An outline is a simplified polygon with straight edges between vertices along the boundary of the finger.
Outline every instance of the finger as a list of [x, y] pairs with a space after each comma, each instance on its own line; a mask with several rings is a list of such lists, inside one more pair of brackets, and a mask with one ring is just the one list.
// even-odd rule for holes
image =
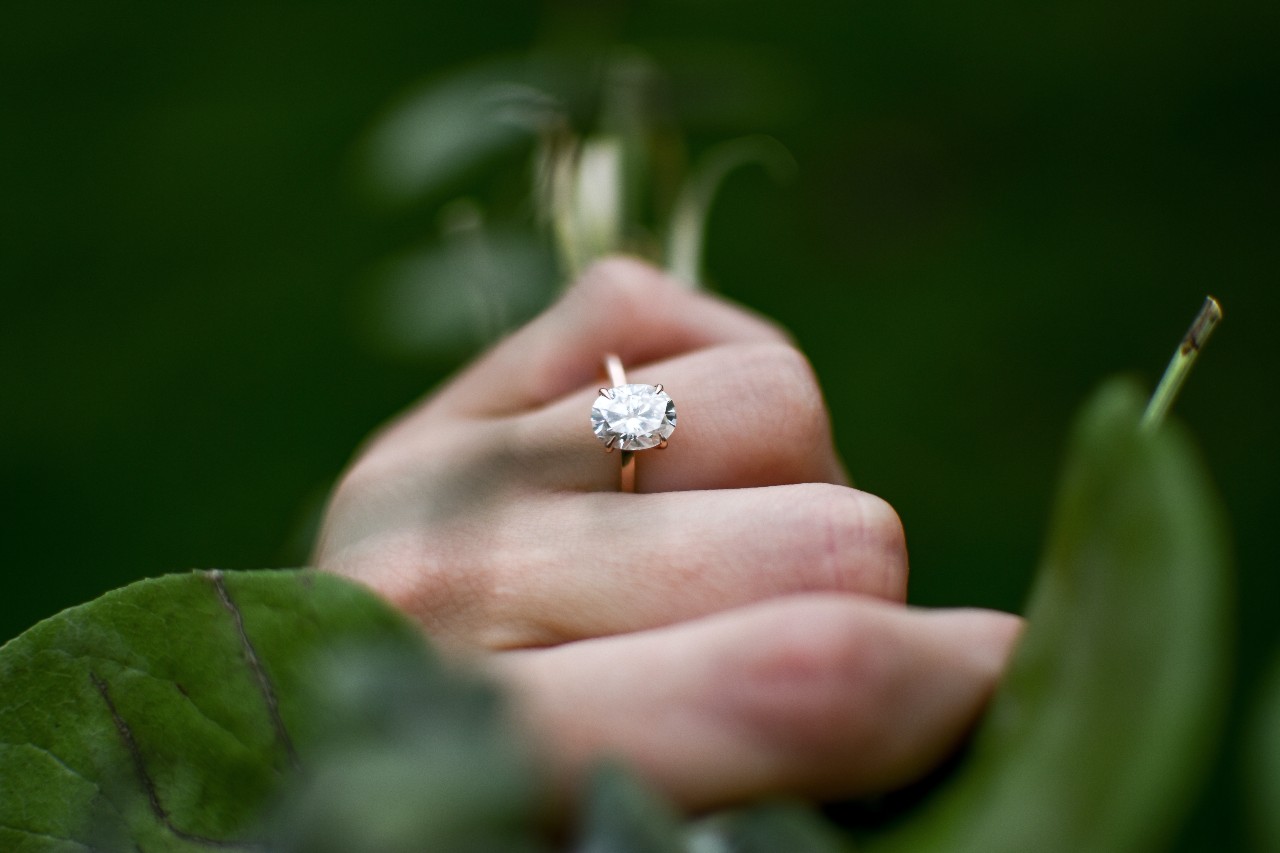
[[[488, 540], [471, 539], [479, 553], [519, 554], [521, 559], [481, 568], [473, 561], [456, 569], [467, 576], [451, 586], [484, 591], [468, 608], [441, 611], [433, 594], [420, 601], [397, 599], [411, 613], [431, 605], [431, 631], [491, 649], [545, 646], [656, 627], [783, 595], [819, 591], [855, 593], [901, 603], [905, 598], [908, 568], [903, 528], [893, 508], [877, 497], [845, 487], [807, 484], [759, 489], [655, 495], [583, 495], [550, 500], [495, 529]], [[566, 531], [551, 547], [528, 547], [546, 529]], [[402, 574], [438, 584], [438, 577], [423, 569]]]
[[[728, 345], [705, 349], [632, 370], [631, 381], [664, 386], [676, 405], [677, 425], [666, 448], [639, 451], [636, 460], [636, 492], [739, 488], [809, 482], [848, 483], [847, 475], [833, 447], [828, 412], [812, 368], [802, 354], [792, 346], [768, 343]], [[620, 453], [609, 454], [590, 429], [589, 412], [597, 392], [585, 390], [523, 417], [518, 442], [540, 482], [551, 488], [591, 491], [618, 490]]]
[[534, 730], [542, 734], [566, 784], [572, 787], [591, 763], [603, 756], [621, 756], [686, 808], [701, 809], [773, 794], [796, 794], [827, 799], [889, 791], [920, 777], [955, 749], [992, 693], [1021, 627], [1018, 618], [991, 611], [915, 611], [856, 597], [829, 595], [785, 598], [660, 630], [496, 656], [493, 665], [515, 688], [519, 707]]
[[693, 290], [644, 263], [626, 258], [613, 258], [594, 264], [558, 303], [488, 353], [439, 393], [432, 407], [456, 414], [479, 416], [506, 414], [526, 410], [593, 382], [602, 376], [602, 358], [608, 353], [617, 353], [627, 365], [649, 362], [699, 348], [727, 342], [786, 341], [786, 335], [773, 323], [719, 298]]

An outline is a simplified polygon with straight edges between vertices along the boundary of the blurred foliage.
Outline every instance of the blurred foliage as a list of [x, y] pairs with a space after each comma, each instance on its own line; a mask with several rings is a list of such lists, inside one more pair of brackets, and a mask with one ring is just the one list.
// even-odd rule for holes
[[1139, 427], [1145, 397], [1129, 382], [1111, 382], [1094, 397], [1077, 423], [1047, 544], [1027, 611], [1028, 627], [1011, 666], [959, 768], [918, 812], [868, 846], [869, 850], [926, 851], [1151, 851], [1168, 849], [1188, 800], [1199, 787], [1219, 735], [1229, 658], [1227, 596], [1234, 573], [1227, 547], [1225, 519], [1210, 479], [1187, 435], [1174, 424], [1148, 431]]
[[[429, 670], [419, 628], [361, 586], [326, 575], [274, 571], [243, 573], [193, 573], [141, 581], [46, 620], [0, 648], [0, 847], [7, 851], [118, 850], [201, 850], [227, 842], [252, 846], [263, 811], [318, 743], [331, 743], [342, 707], [315, 695], [316, 665], [337, 666], [353, 645], [393, 649], [409, 683]], [[477, 749], [467, 760], [482, 760], [488, 753]], [[364, 699], [382, 702], [385, 692]]]
[[313, 743], [303, 775], [287, 781], [283, 799], [273, 805], [269, 823], [272, 850], [286, 853], [414, 853], [425, 850], [485, 853], [530, 853], [550, 849], [545, 782], [535, 770], [531, 748], [519, 739], [495, 688], [472, 674], [449, 670], [421, 652], [420, 636], [416, 646], [372, 643], [364, 647], [348, 647], [344, 655], [327, 663], [303, 689], [309, 707], [327, 710], [322, 731]]
[[545, 51], [522, 58], [498, 57], [425, 82], [378, 121], [362, 148], [371, 197], [390, 206], [447, 197], [460, 176], [482, 170], [509, 175], [510, 161], [528, 160], [527, 194], [513, 196], [505, 183], [493, 192], [453, 199], [440, 209], [440, 237], [389, 263], [373, 277], [370, 340], [391, 355], [467, 355], [528, 319], [593, 261], [624, 250], [662, 263], [677, 277], [695, 287], [702, 283], [705, 234], [713, 200], [728, 175], [740, 166], [760, 162], [780, 178], [792, 175], [796, 164], [777, 140], [755, 134], [711, 147], [690, 169], [683, 140], [671, 125], [664, 95], [688, 82], [669, 78], [652, 62], [636, 50], [615, 50], [587, 59], [571, 51]]
[[687, 837], [689, 853], [772, 853], [777, 850], [792, 853], [847, 853], [855, 849], [846, 836], [818, 815], [811, 805], [782, 801], [722, 812], [711, 816], [695, 824]]
[[[503, 137], [506, 166], [460, 171], [434, 194], [386, 203], [368, 183], [368, 153], [379, 118], [461, 67], [550, 51], [593, 59], [633, 44], [677, 85], [664, 89], [659, 135], [676, 125], [690, 132], [679, 158], [697, 163], [724, 137], [750, 130], [771, 134], [796, 158], [796, 183], [780, 191], [762, 180], [729, 180], [709, 225], [705, 269], [718, 288], [790, 325], [823, 378], [839, 442], [860, 484], [895, 503], [910, 533], [915, 603], [1021, 607], [1071, 410], [1100, 376], [1126, 364], [1160, 368], [1170, 334], [1208, 290], [1221, 298], [1231, 318], [1178, 408], [1199, 434], [1233, 523], [1240, 569], [1228, 740], [1191, 821], [1175, 828], [1184, 849], [1242, 846], [1246, 704], [1280, 639], [1271, 527], [1280, 460], [1274, 444], [1277, 292], [1280, 144], [1267, 107], [1280, 80], [1280, 8], [1260, 0], [1204, 4], [983, 4], [945, 8], [918, 2], [743, 7], [716, 2], [535, 5], [484, 1], [452, 7], [378, 1], [354, 11], [334, 5], [17, 4], [0, 30], [0, 370], [0, 476], [6, 486], [0, 637], [13, 636], [41, 617], [140, 576], [194, 565], [244, 568], [304, 561], [317, 504], [353, 447], [377, 423], [421, 394], [464, 357], [379, 323], [399, 258], [410, 276], [424, 249], [470, 234], [452, 202], [470, 198], [498, 240], [532, 219], [527, 141]], [[475, 345], [547, 297], [555, 279], [454, 331], [457, 346]], [[442, 310], [420, 292], [419, 316]], [[654, 189], [670, 205], [678, 189]], [[601, 126], [585, 107], [576, 120]]]
[[[566, 839], [547, 784], [494, 686], [474, 674], [451, 670], [432, 654], [419, 628], [360, 585], [325, 573], [272, 571], [190, 573], [140, 581], [44, 621], [0, 648], [0, 844], [13, 853], [114, 850], [188, 851], [215, 848], [316, 853], [395, 853], [427, 850], [526, 853], [563, 848]], [[837, 853], [846, 846], [810, 807], [781, 803], [741, 809], [688, 824], [669, 804], [621, 766], [604, 763], [593, 776], [570, 844], [584, 853], [682, 853], [786, 850], [792, 853]]]
[[811, 805], [783, 801], [762, 803], [720, 812], [691, 821], [686, 821], [654, 790], [620, 764], [608, 763], [599, 766], [592, 778], [573, 849], [582, 853], [791, 853], [846, 853], [853, 849], [847, 836], [822, 818]]
[[[316, 853], [392, 853], [422, 850], [535, 852], [553, 848], [551, 798], [492, 687], [470, 676], [448, 672], [427, 650], [419, 630], [360, 586], [323, 573], [210, 573], [143, 581], [51, 618], [0, 649], [0, 838], [20, 852], [147, 844], [163, 851], [230, 846]], [[1221, 507], [1187, 435], [1174, 425], [1141, 428], [1143, 395], [1127, 381], [1105, 385], [1080, 418], [1028, 617], [1027, 633], [971, 747], [950, 776], [941, 776], [921, 807], [865, 836], [861, 849], [888, 851], [1135, 851], [1164, 849], [1199, 782], [1220, 726], [1227, 649], [1224, 610], [1231, 571]], [[607, 763], [591, 779], [572, 847], [585, 853], [657, 853], [759, 851], [838, 853], [852, 843], [808, 806], [782, 803], [751, 806], [688, 823], [627, 769]], [[1273, 696], [1265, 696], [1258, 738], [1264, 757], [1274, 751]], [[1265, 795], [1276, 767], [1264, 758], [1258, 777]]]
[[1243, 745], [1251, 783], [1248, 789], [1252, 828], [1258, 850], [1280, 850], [1280, 809], [1276, 808], [1280, 800], [1280, 655], [1276, 655], [1269, 668], [1253, 709], [1251, 730]]
[[580, 853], [685, 853], [681, 817], [663, 798], [624, 767], [613, 763], [607, 763], [598, 768], [592, 777], [583, 812], [579, 843]]

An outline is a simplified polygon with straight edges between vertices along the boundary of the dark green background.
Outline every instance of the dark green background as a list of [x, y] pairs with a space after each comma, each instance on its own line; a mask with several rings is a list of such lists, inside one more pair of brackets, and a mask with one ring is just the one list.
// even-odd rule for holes
[[[0, 33], [0, 480], [4, 485], [0, 640], [53, 612], [141, 576], [194, 567], [251, 568], [304, 561], [307, 531], [326, 489], [363, 434], [431, 386], [452, 365], [382, 357], [358, 329], [369, 269], [434, 229], [434, 205], [388, 211], [359, 192], [357, 142], [396, 95], [425, 76], [483, 56], [557, 42], [634, 44], [656, 57], [744, 53], [785, 72], [751, 126], [703, 124], [693, 147], [748, 130], [775, 134], [800, 162], [798, 180], [781, 190], [749, 172], [730, 181], [711, 223], [708, 265], [718, 287], [792, 327], [826, 386], [840, 444], [860, 485], [893, 501], [908, 527], [915, 602], [1019, 607], [1033, 571], [1069, 417], [1104, 375], [1132, 369], [1153, 383], [1206, 291], [1221, 298], [1228, 317], [1177, 409], [1200, 437], [1231, 514], [1239, 554], [1237, 720], [1262, 662], [1277, 649], [1280, 582], [1271, 538], [1276, 506], [1277, 340], [1280, 43], [1276, 3], [783, 3], [528, 4], [476, 0], [465, 4], [23, 4], [5, 9]], [[1238, 823], [1234, 721], [1208, 798], [1184, 835], [1191, 848]]]

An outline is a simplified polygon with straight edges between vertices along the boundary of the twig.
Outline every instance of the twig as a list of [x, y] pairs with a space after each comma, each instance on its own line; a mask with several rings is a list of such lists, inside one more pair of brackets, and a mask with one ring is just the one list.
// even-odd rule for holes
[[1223, 316], [1221, 306], [1213, 296], [1207, 296], [1203, 305], [1171, 359], [1159, 384], [1154, 392], [1142, 418], [1141, 425], [1143, 429], [1154, 430], [1162, 424], [1199, 354], [1207, 342], [1212, 332]]

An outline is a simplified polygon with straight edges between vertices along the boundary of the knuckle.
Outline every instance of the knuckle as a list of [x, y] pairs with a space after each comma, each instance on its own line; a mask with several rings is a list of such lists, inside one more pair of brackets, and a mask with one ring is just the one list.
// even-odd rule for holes
[[816, 377], [808, 359], [799, 349], [787, 343], [772, 341], [742, 345], [749, 359], [755, 363], [756, 369], [767, 370], [780, 380], [816, 389], [817, 385]]
[[905, 598], [907, 575], [907, 555], [904, 529], [896, 512], [885, 500], [847, 487], [827, 484], [806, 484], [799, 487], [799, 496], [793, 504], [802, 515], [803, 541], [809, 544], [803, 557], [812, 575], [811, 581], [817, 589], [858, 592], [896, 600]]
[[537, 508], [509, 509], [491, 523], [477, 526], [468, 539], [482, 541], [483, 566], [478, 567], [475, 590], [474, 639], [478, 645], [491, 651], [547, 647], [585, 638], [583, 624], [590, 621], [591, 614], [565, 605], [565, 596], [574, 593], [558, 582], [565, 559], [565, 541], [562, 536], [545, 536], [546, 529], [568, 530], [561, 521], [576, 514], [576, 501], [551, 501]]
[[395, 607], [420, 622], [429, 634], [443, 638], [457, 638], [483, 598], [481, 578], [465, 570], [440, 543], [409, 532], [380, 533], [359, 542], [318, 567], [365, 583]]
[[655, 298], [655, 289], [664, 289], [673, 286], [662, 273], [648, 264], [634, 258], [615, 256], [596, 261], [581, 274], [571, 291], [587, 303], [588, 309], [616, 311], [625, 316], [630, 316], [630, 312], [640, 310], [651, 304]]
[[391, 459], [365, 457], [351, 467], [334, 490], [316, 551], [315, 567], [364, 582], [394, 606], [418, 620], [432, 636], [451, 639], [464, 637], [489, 605], [493, 580], [486, 538], [449, 500], [434, 499], [419, 488], [417, 473]]
[[[327, 554], [334, 541], [345, 542], [350, 534], [335, 536], [334, 527], [345, 533], [348, 519], [359, 512], [360, 508], [377, 499], [377, 486], [378, 478], [367, 456], [362, 456], [344, 471], [328, 497], [318, 549], [320, 556]], [[327, 566], [318, 565], [321, 569]]]
[[475, 573], [463, 571], [447, 554], [426, 543], [410, 541], [402, 555], [388, 555], [394, 559], [387, 561], [402, 568], [396, 574], [403, 582], [392, 586], [394, 603], [417, 617], [432, 635], [455, 636], [466, 615], [471, 613], [482, 598], [480, 593], [481, 585]]
[[887, 648], [884, 637], [837, 607], [805, 607], [803, 616], [777, 624], [770, 644], [755, 654], [742, 678], [747, 694], [739, 706], [753, 738], [800, 761], [812, 756], [829, 756], [833, 748], [855, 752], [873, 741], [883, 722], [882, 715], [896, 679], [891, 650]]
[[539, 594], [539, 590], [530, 588], [525, 575], [531, 569], [536, 570], [542, 561], [527, 549], [500, 542], [488, 551], [489, 565], [484, 573], [478, 617], [473, 619], [475, 626], [474, 640], [480, 647], [493, 651], [553, 646], [574, 638], [569, 629], [556, 621], [554, 608]]
[[787, 437], [788, 445], [800, 453], [811, 455], [815, 446], [820, 447], [830, 442], [829, 415], [815, 371], [806, 356], [795, 347], [780, 341], [740, 346], [739, 362], [742, 366], [742, 381], [756, 387], [763, 382], [768, 392], [778, 403], [774, 408], [781, 422], [777, 425], [779, 432]]
[[858, 497], [860, 528], [864, 541], [869, 547], [871, 553], [887, 564], [900, 566], [904, 574], [904, 581], [907, 561], [907, 549], [905, 531], [899, 515], [888, 502], [874, 495], [864, 492], [854, 492]]

